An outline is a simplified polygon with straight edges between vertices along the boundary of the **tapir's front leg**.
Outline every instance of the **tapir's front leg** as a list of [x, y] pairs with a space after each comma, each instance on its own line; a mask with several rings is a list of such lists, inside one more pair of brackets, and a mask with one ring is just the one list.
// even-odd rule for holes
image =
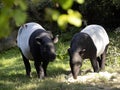
[[43, 79], [44, 77], [44, 72], [43, 68], [41, 64], [41, 62], [39, 62], [35, 61], [34, 64], [37, 72], [38, 78]]
[[45, 63], [44, 61], [42, 66], [44, 70], [44, 75], [47, 76], [46, 69], [47, 71], [47, 67], [49, 63], [49, 61], [45, 61]]

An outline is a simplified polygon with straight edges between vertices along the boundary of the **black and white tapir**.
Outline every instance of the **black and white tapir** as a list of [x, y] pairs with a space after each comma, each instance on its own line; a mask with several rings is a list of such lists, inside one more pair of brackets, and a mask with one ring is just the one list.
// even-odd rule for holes
[[81, 32], [75, 34], [72, 39], [71, 41], [70, 48], [69, 47], [68, 51], [70, 58], [70, 65], [72, 74], [74, 79], [77, 79], [77, 76], [79, 72], [79, 70], [82, 65], [83, 58], [84, 59], [85, 59], [89, 58], [91, 62], [94, 72], [98, 72], [102, 69], [104, 69], [105, 65], [105, 61], [106, 53], [109, 42], [109, 38], [105, 30], [102, 26], [98, 25], [90, 25], [86, 26], [82, 31], [81, 29]]
[[33, 22], [29, 22], [31, 23], [27, 23], [20, 27], [19, 31], [18, 32], [17, 41], [17, 45], [19, 48], [21, 52], [24, 63], [26, 70], [26, 75], [30, 77], [31, 75], [31, 69], [30, 65], [29, 60], [34, 60], [34, 64], [37, 72], [38, 78], [42, 79], [43, 78], [47, 75], [46, 72], [47, 67], [50, 61], [53, 61], [56, 57], [54, 42], [55, 44], [58, 40], [57, 36], [55, 37], [53, 37], [52, 33], [50, 31], [46, 31], [42, 26], [37, 23]]

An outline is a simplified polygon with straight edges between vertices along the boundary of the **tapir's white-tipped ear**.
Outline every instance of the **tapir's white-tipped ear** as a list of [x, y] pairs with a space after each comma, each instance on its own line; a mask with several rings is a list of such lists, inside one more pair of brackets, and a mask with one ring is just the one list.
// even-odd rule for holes
[[53, 41], [53, 43], [57, 43], [59, 39], [58, 40], [59, 35], [57, 35], [52, 39]]
[[82, 52], [85, 52], [86, 50], [87, 49], [83, 49]]

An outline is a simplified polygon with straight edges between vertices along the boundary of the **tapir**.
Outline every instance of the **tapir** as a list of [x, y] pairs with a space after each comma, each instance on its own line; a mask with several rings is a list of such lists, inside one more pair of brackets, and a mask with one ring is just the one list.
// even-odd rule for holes
[[57, 34], [54, 38], [51, 32], [50, 31], [46, 31], [40, 24], [34, 22], [30, 22], [28, 23], [27, 23], [21, 26], [19, 29], [17, 37], [17, 46], [19, 47], [24, 63], [26, 70], [26, 75], [30, 77], [31, 77], [31, 68], [29, 60], [34, 60], [34, 66], [35, 66], [38, 77], [39, 78], [41, 79], [45, 77], [46, 76], [47, 76], [46, 70], [49, 63], [49, 62], [53, 61], [56, 57], [54, 42], [55, 44], [58, 40]]
[[103, 27], [99, 25], [93, 24], [94, 25], [89, 25], [87, 26], [79, 32], [75, 34], [72, 38], [70, 45], [70, 49], [69, 47], [68, 51], [70, 59], [69, 63], [70, 65], [71, 71], [74, 79], [77, 79], [77, 76], [79, 72], [80, 68], [82, 65], [83, 60], [86, 59], [90, 59], [90, 61], [92, 65], [94, 72], [98, 72], [103, 69], [105, 68], [105, 59], [108, 46], [109, 42], [109, 38], [107, 34], [107, 33]]

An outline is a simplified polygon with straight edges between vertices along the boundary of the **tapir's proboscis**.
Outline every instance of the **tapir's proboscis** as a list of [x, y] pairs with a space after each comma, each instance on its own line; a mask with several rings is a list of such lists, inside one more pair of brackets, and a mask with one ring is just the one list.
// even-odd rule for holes
[[48, 65], [50, 61], [53, 61], [56, 57], [54, 42], [55, 44], [58, 39], [56, 35], [56, 37], [53, 37], [52, 33], [50, 31], [46, 31], [40, 24], [33, 22], [29, 22], [31, 23], [27, 23], [20, 27], [19, 31], [18, 32], [17, 40], [17, 44], [21, 52], [24, 63], [26, 70], [26, 75], [30, 77], [31, 77], [31, 68], [29, 60], [34, 60], [34, 65], [36, 69], [38, 77], [38, 78], [42, 79], [43, 78], [47, 75], [46, 70]]
[[70, 66], [72, 74], [74, 79], [77, 79], [77, 76], [79, 72], [80, 68], [82, 65], [83, 59], [88, 59], [86, 58], [90, 59], [90, 61], [92, 65], [94, 72], [98, 72], [103, 69], [105, 68], [105, 61], [107, 49], [109, 42], [109, 38], [105, 30], [102, 26], [98, 25], [90, 25], [86, 26], [82, 31], [81, 29], [81, 32], [75, 34], [72, 39], [71, 41], [70, 48], [69, 47], [68, 51], [70, 58]]

